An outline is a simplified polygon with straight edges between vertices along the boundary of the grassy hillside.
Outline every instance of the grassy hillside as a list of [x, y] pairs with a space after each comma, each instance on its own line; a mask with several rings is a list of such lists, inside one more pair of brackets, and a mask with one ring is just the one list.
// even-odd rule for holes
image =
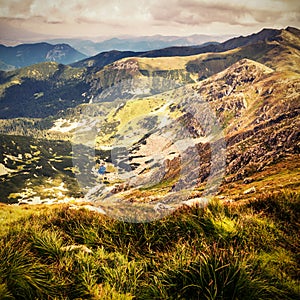
[[296, 299], [300, 296], [299, 285], [299, 237], [300, 201], [299, 194], [284, 192], [260, 195], [257, 199], [243, 205], [223, 205], [214, 201], [205, 208], [182, 208], [164, 219], [150, 223], [135, 224], [116, 221], [84, 209], [75, 210], [70, 206], [53, 207], [41, 206], [37, 208], [5, 206], [1, 208], [0, 275], [0, 299], [185, 299], [281, 299]]
[[56, 114], [60, 111], [69, 107], [73, 107], [85, 101], [83, 94], [89, 87], [84, 80], [84, 70], [73, 68], [52, 62], [47, 63], [43, 63], [8, 72], [0, 72], [0, 118], [29, 117], [45, 117]]

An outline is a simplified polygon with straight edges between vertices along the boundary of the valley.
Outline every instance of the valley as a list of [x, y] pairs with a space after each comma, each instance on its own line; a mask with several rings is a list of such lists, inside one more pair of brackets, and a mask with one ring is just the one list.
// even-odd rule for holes
[[[25, 45], [18, 46], [25, 51], [16, 60], [35, 60], [25, 66], [12, 61], [0, 61], [0, 140], [0, 299], [225, 299], [281, 299], [299, 299], [300, 137], [300, 32], [297, 28], [287, 27], [283, 29], [265, 29], [247, 36], [233, 38], [221, 43], [209, 43], [193, 46], [175, 46], [154, 50], [133, 51], [125, 49], [101, 52], [91, 57], [83, 57], [68, 45], [58, 49], [44, 42], [32, 51]], [[92, 44], [80, 41], [81, 48], [106, 47], [107, 43]], [[130, 40], [137, 47], [150, 47], [156, 36], [145, 46], [137, 39]], [[121, 40], [111, 40], [110, 44], [124, 46]], [[167, 40], [158, 44], [169, 45]]]

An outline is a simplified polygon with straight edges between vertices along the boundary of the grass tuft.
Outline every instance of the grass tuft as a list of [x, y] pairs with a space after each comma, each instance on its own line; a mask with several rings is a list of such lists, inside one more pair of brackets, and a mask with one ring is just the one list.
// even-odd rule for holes
[[65, 299], [237, 299], [296, 299], [300, 297], [299, 288], [299, 197], [296, 193], [281, 193], [261, 195], [257, 200], [238, 206], [225, 206], [216, 201], [211, 202], [206, 208], [194, 207], [185, 207], [162, 219], [151, 223], [126, 223], [84, 210], [70, 210], [68, 206], [44, 207], [26, 214], [22, 218], [18, 207], [16, 218], [12, 207], [3, 207], [2, 214], [8, 209], [12, 220], [4, 226], [10, 225], [0, 234], [0, 299]]

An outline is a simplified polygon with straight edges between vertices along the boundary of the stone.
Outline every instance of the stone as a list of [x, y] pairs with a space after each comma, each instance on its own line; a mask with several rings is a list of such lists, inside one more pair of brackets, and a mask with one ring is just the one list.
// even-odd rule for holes
[[82, 245], [69, 245], [67, 246], [66, 246], [59, 248], [63, 251], [81, 251], [87, 253], [92, 253], [92, 250], [87, 247], [88, 246]]
[[248, 178], [244, 178], [243, 183], [245, 184], [252, 183], [253, 182], [253, 178], [247, 177]]
[[242, 193], [244, 194], [248, 194], [257, 192], [256, 191], [256, 189], [253, 185], [251, 188], [247, 189]]
[[172, 207], [168, 205], [164, 204], [160, 202], [158, 202], [154, 207], [155, 212], [157, 212], [165, 210], [170, 210]]
[[199, 198], [195, 198], [187, 200], [182, 202], [182, 204], [190, 207], [197, 206], [204, 207], [207, 203], [208, 200], [205, 198], [197, 197]]

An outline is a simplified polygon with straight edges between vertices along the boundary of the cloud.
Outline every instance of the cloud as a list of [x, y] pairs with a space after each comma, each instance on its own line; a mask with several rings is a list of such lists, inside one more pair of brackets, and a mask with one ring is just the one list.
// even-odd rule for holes
[[248, 2], [239, 0], [223, 1], [209, 0], [211, 1], [187, 0], [168, 0], [168, 7], [161, 1], [157, 1], [150, 9], [153, 20], [166, 21], [182, 24], [197, 25], [208, 24], [216, 22], [233, 25], [242, 25], [246, 26], [259, 23], [272, 22], [289, 17], [293, 17], [293, 15], [299, 15], [300, 8], [299, 1], [262, 0], [258, 1], [253, 0]]
[[102, 22], [113, 20], [121, 22], [133, 20], [138, 21], [145, 20], [162, 21], [182, 24], [195, 25], [216, 22], [232, 24], [245, 24], [259, 22], [263, 23], [266, 19], [271, 20], [275, 20], [279, 18], [283, 18], [287, 15], [300, 11], [300, 2], [293, 0], [254, 0], [250, 1], [232, 0], [228, 1], [216, 0], [130, 0], [126, 1], [114, 0], [54, 0], [50, 1], [30, 0], [1, 0], [0, 17], [29, 19], [33, 18], [40, 17], [46, 22], [75, 22], [78, 20], [90, 23]]
[[93, 23], [97, 22], [101, 23], [107, 20], [120, 20], [118, 21], [133, 19], [137, 20], [145, 17], [145, 10], [148, 2], [143, 0], [142, 1], [134, 0], [129, 1], [111, 0], [68, 0], [70, 1], [60, 0], [45, 1], [35, 0], [1, 0], [0, 17], [29, 19], [37, 17], [43, 18], [45, 22], [61, 21], [62, 22], [76, 22], [76, 20], [84, 20]]
[[179, 33], [183, 34], [208, 31], [232, 33], [248, 32], [266, 27], [284, 27], [288, 25], [300, 26], [300, 0], [253, 0], [249, 1], [237, 0], [129, 0], [54, 0], [50, 1], [32, 0], [1, 0], [0, 13], [0, 18], [15, 26], [38, 32], [65, 34], [88, 34], [139, 34], [143, 32], [146, 34], [167, 33], [175, 34]]

